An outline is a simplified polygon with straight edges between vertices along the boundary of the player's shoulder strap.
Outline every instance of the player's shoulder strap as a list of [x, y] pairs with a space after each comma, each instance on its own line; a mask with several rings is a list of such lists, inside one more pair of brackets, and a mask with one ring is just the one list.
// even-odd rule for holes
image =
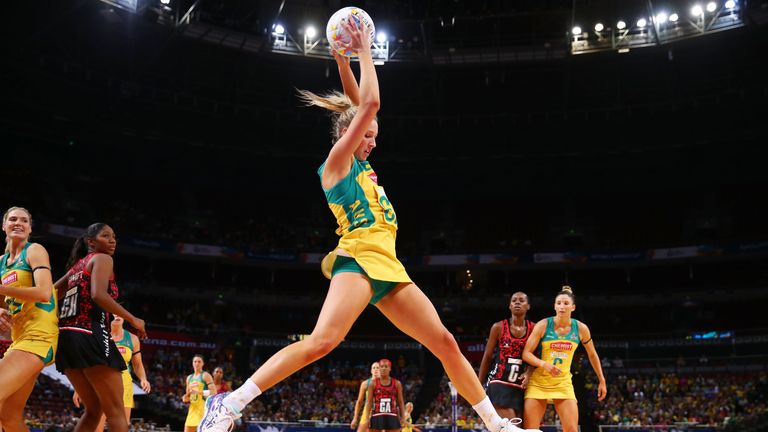
[[500, 336], [504, 335], [505, 332], [509, 333], [509, 320], [505, 318], [505, 319], [502, 320], [498, 322], [500, 324], [501, 328]]

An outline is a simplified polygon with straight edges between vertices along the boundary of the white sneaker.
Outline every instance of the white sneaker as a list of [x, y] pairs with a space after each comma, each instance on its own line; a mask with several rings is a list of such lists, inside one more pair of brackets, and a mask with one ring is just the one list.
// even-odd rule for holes
[[234, 412], [223, 403], [224, 398], [231, 392], [227, 392], [214, 395], [206, 400], [204, 413], [201, 421], [197, 428], [197, 432], [231, 432], [235, 426], [235, 421], [241, 417], [241, 414]]
[[518, 418], [506, 419], [506, 418], [502, 420], [501, 427], [499, 432], [542, 432], [538, 429], [523, 429], [517, 426], [522, 423], [522, 419]]

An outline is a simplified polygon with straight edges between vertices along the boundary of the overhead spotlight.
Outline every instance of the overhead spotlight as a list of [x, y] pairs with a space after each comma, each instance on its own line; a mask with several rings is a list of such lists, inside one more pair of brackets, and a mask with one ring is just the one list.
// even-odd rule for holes
[[596, 23], [594, 27], [595, 31], [600, 32], [604, 30], [604, 25], [601, 23]]
[[717, 9], [717, 3], [713, 1], [707, 3], [706, 8], [707, 11], [711, 13], [716, 11], [715, 10]]
[[313, 38], [315, 37], [317, 33], [316, 29], [312, 26], [308, 26], [305, 30], [306, 37]]
[[387, 35], [383, 32], [379, 32], [376, 36], [376, 39], [378, 43], [384, 43], [387, 39]]
[[676, 13], [672, 13], [668, 18], [670, 22], [677, 22], [679, 18], [678, 14]]
[[647, 22], [645, 18], [640, 18], [637, 22], [637, 27], [642, 28], [644, 28], [647, 24]]
[[164, 5], [168, 5], [170, 4], [170, 0], [160, 0], [160, 3]]
[[276, 34], [281, 35], [285, 33], [285, 27], [280, 24], [276, 24], [274, 28], [275, 35]]
[[578, 26], [574, 26], [572, 29], [572, 34], [575, 35], [579, 35], [583, 32], [582, 31], [581, 27]]
[[619, 20], [616, 25], [617, 29], [622, 30], [626, 28], [626, 24], [623, 20]]
[[662, 12], [660, 13], [655, 16], [656, 23], [660, 24], [664, 24], [668, 19], [668, 17], [666, 13]]
[[693, 6], [691, 10], [691, 15], [693, 15], [695, 17], [701, 16], [703, 13], [703, 9], [701, 5], [699, 4], [697, 4]]
[[727, 0], [725, 3], [725, 7], [728, 9], [734, 9], [736, 5], [736, 4], [735, 0]]

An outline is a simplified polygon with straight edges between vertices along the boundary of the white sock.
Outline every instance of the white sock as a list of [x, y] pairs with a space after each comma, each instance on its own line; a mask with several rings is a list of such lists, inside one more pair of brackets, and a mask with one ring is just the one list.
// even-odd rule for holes
[[472, 407], [479, 415], [490, 432], [498, 432], [500, 431], [503, 420], [498, 414], [492, 404], [489, 398], [487, 396], [477, 404]]
[[247, 404], [260, 395], [262, 392], [256, 384], [249, 378], [243, 385], [225, 397], [223, 403], [228, 407], [237, 413], [241, 412]]

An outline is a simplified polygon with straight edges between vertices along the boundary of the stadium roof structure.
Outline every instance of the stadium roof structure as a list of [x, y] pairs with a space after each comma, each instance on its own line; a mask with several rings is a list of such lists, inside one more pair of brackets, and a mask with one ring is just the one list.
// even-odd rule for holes
[[249, 52], [265, 52], [323, 58], [330, 58], [328, 45], [322, 31], [329, 16], [340, 7], [354, 5], [363, 8], [373, 17], [380, 35], [373, 54], [380, 62], [421, 62], [431, 64], [475, 64], [560, 59], [569, 55], [608, 51], [623, 53], [631, 49], [663, 45], [676, 40], [698, 37], [768, 21], [768, 11], [765, 0], [749, 3], [745, 0], [571, 0], [497, 2], [491, 1], [382, 1], [364, 0], [356, 2], [333, 0], [268, 0], [257, 2], [240, 0], [214, 1], [190, 0], [102, 0], [113, 5], [118, 1], [145, 1], [143, 12], [159, 22], [176, 27], [187, 37]]

